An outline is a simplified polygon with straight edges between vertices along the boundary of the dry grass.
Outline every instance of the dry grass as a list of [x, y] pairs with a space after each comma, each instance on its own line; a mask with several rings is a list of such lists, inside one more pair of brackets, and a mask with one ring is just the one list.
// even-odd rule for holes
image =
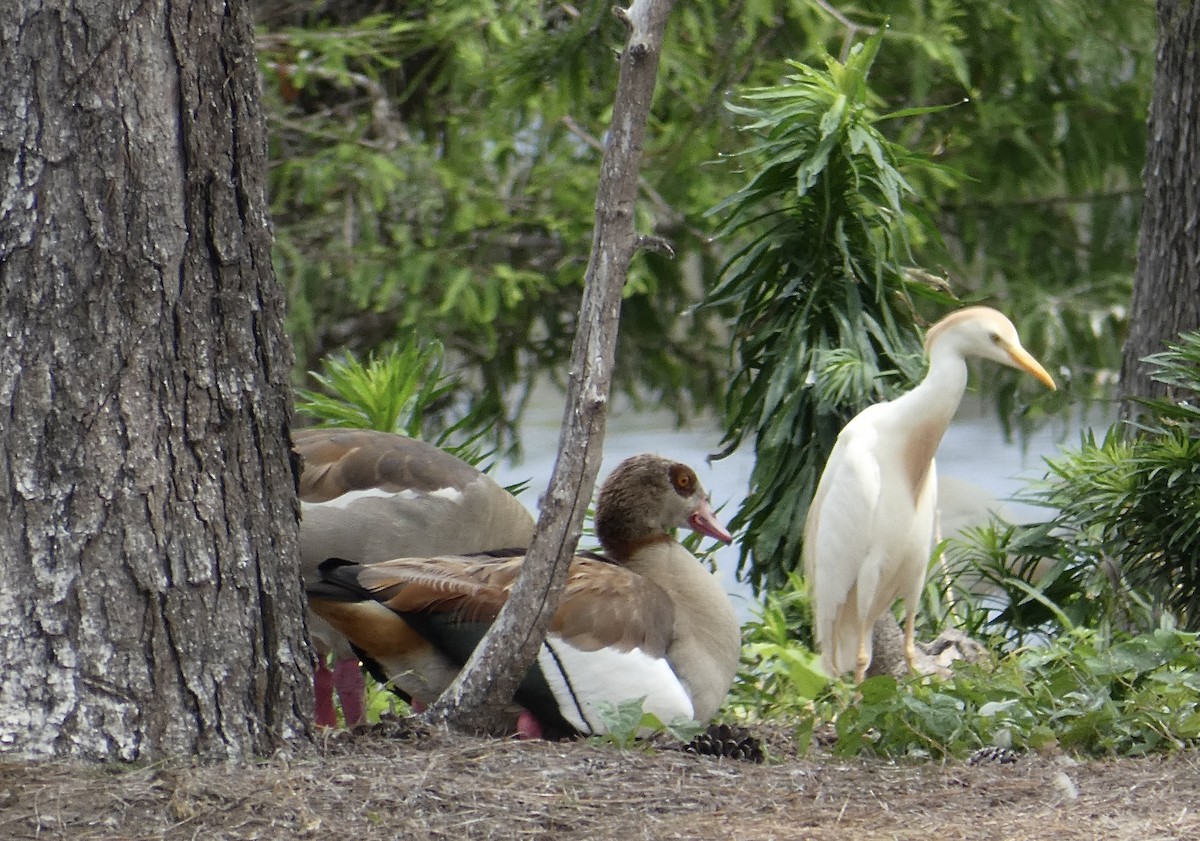
[[352, 734], [331, 734], [309, 754], [237, 766], [96, 767], [60, 762], [0, 764], [0, 839], [301, 839], [306, 838], [403, 839], [788, 839], [951, 841], [955, 840], [1084, 839], [1162, 841], [1200, 838], [1200, 759], [1195, 755], [1073, 763], [1063, 757], [1022, 757], [1015, 765], [897, 764], [876, 760], [849, 761], [823, 755], [799, 759], [782, 736], [768, 740], [775, 758], [766, 764], [698, 757], [668, 748], [624, 750], [605, 744], [496, 741], [438, 732], [416, 732], [393, 725]]

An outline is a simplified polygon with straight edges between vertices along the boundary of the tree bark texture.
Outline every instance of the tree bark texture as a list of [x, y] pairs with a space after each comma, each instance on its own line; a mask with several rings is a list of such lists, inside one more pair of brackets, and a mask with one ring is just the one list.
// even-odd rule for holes
[[634, 209], [645, 130], [654, 91], [663, 35], [673, 0], [637, 0], [627, 9], [616, 10], [630, 29], [621, 63], [612, 119], [598, 182], [593, 240], [573, 350], [559, 450], [549, 487], [541, 501], [538, 528], [518, 580], [503, 610], [456, 680], [427, 712], [428, 718], [467, 729], [488, 730], [496, 708], [511, 699], [520, 680], [534, 660], [559, 601], [599, 469], [623, 289], [629, 264], [640, 242], [634, 228]]
[[296, 555], [295, 478], [287, 444], [291, 351], [283, 326], [284, 298], [271, 270], [271, 236], [265, 190], [266, 148], [249, 9], [239, 0], [172, 3], [113, 0], [10, 0], [0, 5], [0, 486], [0, 753], [128, 760], [192, 754], [211, 759], [267, 754], [304, 731], [313, 700]]
[[[1148, 146], [1144, 175], [1144, 199], [1128, 339], [1125, 344], [1121, 382], [1122, 397], [1164, 397], [1167, 387], [1150, 379], [1143, 357], [1163, 350], [1184, 331], [1200, 329], [1200, 0], [1157, 0], [1159, 32], [1154, 83], [1149, 118]], [[1123, 414], [1137, 414], [1127, 399], [1123, 404]]]

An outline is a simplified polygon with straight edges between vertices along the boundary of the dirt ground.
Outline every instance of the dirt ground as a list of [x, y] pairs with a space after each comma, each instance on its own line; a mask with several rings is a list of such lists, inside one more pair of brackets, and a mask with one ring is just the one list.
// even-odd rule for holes
[[556, 743], [491, 740], [391, 726], [325, 735], [315, 752], [239, 766], [87, 766], [62, 762], [0, 763], [0, 839], [622, 839], [789, 839], [836, 839], [840, 841], [1078, 839], [1157, 841], [1200, 839], [1200, 755], [1193, 753], [1142, 759], [1073, 761], [1063, 756], [1022, 756], [1015, 762], [894, 763], [878, 760], [847, 760], [820, 753], [799, 758], [785, 736], [765, 740], [769, 758], [764, 764], [689, 754], [667, 745], [629, 749], [593, 742]]

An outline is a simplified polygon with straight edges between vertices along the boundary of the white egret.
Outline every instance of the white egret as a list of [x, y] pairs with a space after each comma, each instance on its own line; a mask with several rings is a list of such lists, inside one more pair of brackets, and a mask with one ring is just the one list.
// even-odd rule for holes
[[929, 362], [928, 374], [913, 390], [891, 401], [870, 406], [852, 419], [840, 433], [822, 474], [806, 522], [803, 562], [812, 597], [816, 641], [826, 670], [835, 676], [854, 669], [856, 681], [862, 681], [871, 659], [871, 635], [874, 624], [899, 598], [905, 601], [904, 647], [910, 670], [915, 660], [914, 631], [915, 614], [933, 544], [936, 501], [935, 452], [963, 397], [968, 378], [967, 357], [978, 357], [1028, 372], [1049, 388], [1056, 389], [1052, 377], [1022, 346], [1015, 328], [1004, 315], [988, 307], [971, 307], [950, 314], [929, 329], [924, 346]]

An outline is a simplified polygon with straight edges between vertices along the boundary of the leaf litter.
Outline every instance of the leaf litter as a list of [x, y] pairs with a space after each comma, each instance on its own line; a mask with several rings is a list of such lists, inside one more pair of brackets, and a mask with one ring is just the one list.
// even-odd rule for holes
[[897, 762], [874, 758], [845, 759], [817, 749], [800, 753], [786, 728], [766, 725], [756, 731], [766, 749], [766, 763], [694, 754], [665, 741], [625, 748], [595, 740], [556, 743], [479, 738], [394, 720], [376, 726], [319, 733], [311, 747], [259, 761], [205, 766], [185, 762], [100, 766], [66, 761], [0, 762], [0, 839], [314, 839], [328, 837], [366, 839], [675, 839], [918, 841], [961, 839], [995, 841], [1015, 839], [1178, 841], [1200, 837], [1200, 755], [1187, 751], [1152, 757], [1077, 760], [1061, 754], [1021, 755], [1010, 761]]

